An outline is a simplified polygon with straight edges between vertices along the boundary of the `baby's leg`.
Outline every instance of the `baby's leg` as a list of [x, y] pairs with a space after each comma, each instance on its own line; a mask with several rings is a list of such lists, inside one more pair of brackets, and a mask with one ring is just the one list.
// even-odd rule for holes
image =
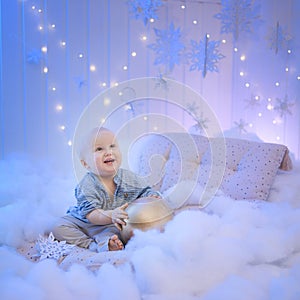
[[120, 231], [113, 225], [108, 225], [106, 226], [94, 226], [89, 228], [88, 231], [89, 235], [93, 237], [98, 246], [97, 249], [98, 252], [106, 251], [110, 251], [121, 250], [124, 248], [124, 244], [120, 236]]
[[73, 244], [77, 246], [85, 248], [89, 248], [90, 245], [93, 241], [93, 239], [85, 233], [83, 226], [87, 224], [77, 219], [70, 216], [63, 216], [57, 223], [53, 230], [53, 233], [56, 239], [60, 241], [65, 241], [70, 244]]

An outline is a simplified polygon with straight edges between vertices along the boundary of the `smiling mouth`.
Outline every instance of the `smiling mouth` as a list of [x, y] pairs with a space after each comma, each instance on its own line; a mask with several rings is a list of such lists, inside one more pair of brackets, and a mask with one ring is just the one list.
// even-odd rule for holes
[[115, 159], [110, 158], [108, 159], [107, 159], [103, 162], [106, 164], [110, 164], [116, 161], [115, 160]]

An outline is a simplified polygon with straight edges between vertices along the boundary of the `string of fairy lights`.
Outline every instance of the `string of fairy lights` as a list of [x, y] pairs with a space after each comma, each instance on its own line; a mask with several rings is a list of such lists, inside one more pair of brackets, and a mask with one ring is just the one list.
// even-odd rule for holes
[[[300, 82], [300, 72], [292, 63], [291, 57], [295, 54], [292, 46], [289, 46], [287, 35], [282, 31], [280, 24], [276, 23], [276, 37], [272, 36], [268, 38], [274, 51], [278, 51], [280, 46], [287, 57], [284, 70], [279, 70], [284, 76], [283, 80], [273, 79], [273, 87], [278, 90], [278, 96], [273, 95], [277, 92], [271, 91], [264, 92], [263, 83], [258, 89], [253, 81], [255, 74], [251, 74], [246, 63], [251, 54], [244, 50], [242, 46], [232, 46], [233, 43], [224, 38], [220, 39], [220, 45], [227, 47], [222, 50], [227, 51], [231, 46], [233, 58], [236, 62], [237, 66], [237, 76], [239, 79], [239, 83], [245, 90], [245, 96], [237, 101], [243, 102], [245, 112], [241, 112], [240, 118], [233, 121], [232, 126], [238, 128], [241, 134], [248, 132], [248, 130], [255, 130], [257, 119], [262, 120], [268, 112], [271, 114], [271, 124], [277, 128], [282, 127], [286, 122], [288, 116], [293, 114], [297, 99], [290, 99], [286, 88], [284, 93], [281, 89], [286, 84], [281, 80], [291, 82], [291, 78], [295, 81]], [[45, 58], [48, 54], [48, 47], [57, 47], [56, 51], [60, 49], [66, 50], [69, 46], [67, 40], [61, 39], [57, 45], [42, 45], [27, 52], [27, 63], [41, 64], [41, 72], [44, 74], [51, 72], [51, 66], [47, 65]], [[37, 4], [28, 4], [29, 12], [36, 18], [37, 24], [37, 31], [42, 35], [60, 30], [59, 26], [51, 21], [51, 15], [48, 13], [46, 25], [43, 7]], [[148, 29], [155, 29], [159, 28], [159, 18], [153, 18], [150, 16], [147, 20], [147, 27], [140, 24], [141, 30], [139, 36], [131, 36], [132, 41], [144, 43], [145, 48], [150, 41], [152, 32]], [[121, 64], [119, 68], [121, 72], [130, 72], [132, 64], [141, 62], [138, 61], [139, 54], [137, 50], [128, 48], [128, 59], [131, 63], [128, 61]], [[77, 59], [81, 61], [89, 62], [88, 68], [89, 72], [94, 73], [102, 67], [87, 60], [87, 53], [80, 51], [77, 55]], [[114, 86], [118, 86], [118, 81], [110, 79], [98, 81], [99, 92], [103, 90]], [[72, 146], [72, 142], [68, 128], [67, 120], [58, 126], [58, 130], [65, 134], [68, 146]], [[75, 81], [79, 89], [85, 86], [88, 88], [91, 82], [84, 77], [79, 76]], [[63, 113], [65, 108], [62, 101], [57, 101], [54, 108], [57, 113]], [[189, 9], [188, 3], [183, 3], [178, 0], [178, 14], [182, 11]], [[183, 21], [192, 26], [200, 26], [200, 19], [192, 18], [192, 19]], [[283, 141], [284, 132], [275, 130], [274, 140], [279, 141]], [[48, 88], [54, 93], [58, 90], [55, 84]], [[124, 109], [129, 110], [135, 109], [131, 105], [127, 104]], [[165, 75], [160, 72], [156, 76], [162, 80]], [[200, 111], [198, 120], [200, 125], [203, 124]], [[204, 38], [211, 40], [211, 36], [208, 32]], [[278, 42], [274, 47], [274, 38]], [[221, 60], [220, 64], [222, 68]]]

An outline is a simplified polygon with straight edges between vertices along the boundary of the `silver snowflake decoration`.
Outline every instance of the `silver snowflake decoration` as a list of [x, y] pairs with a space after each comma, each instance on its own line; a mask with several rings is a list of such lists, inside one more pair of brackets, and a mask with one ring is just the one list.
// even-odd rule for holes
[[147, 24], [150, 19], [154, 19], [154, 20], [158, 19], [157, 12], [158, 8], [162, 6], [163, 6], [163, 4], [161, 0], [130, 0], [128, 1], [129, 13], [136, 19], [141, 19], [144, 23], [144, 25], [148, 25]]
[[39, 253], [40, 259], [41, 260], [49, 258], [57, 260], [61, 258], [61, 257], [69, 254], [75, 246], [75, 245], [66, 244], [66, 241], [62, 241], [60, 242], [55, 240], [53, 233], [51, 232], [47, 238], [42, 237], [44, 236], [40, 236], [36, 245], [36, 247]]
[[222, 8], [221, 12], [215, 15], [215, 18], [219, 19], [222, 25], [221, 28], [221, 33], [233, 33], [234, 40], [238, 40], [239, 36], [241, 32], [252, 32], [254, 27], [256, 23], [258, 24], [260, 20], [259, 9], [260, 11], [260, 6], [255, 4], [253, 0], [222, 0], [221, 2]]
[[226, 57], [220, 53], [218, 49], [219, 45], [220, 45], [220, 41], [210, 41], [208, 35], [205, 35], [205, 38], [198, 43], [191, 39], [192, 52], [187, 53], [187, 57], [191, 60], [190, 72], [191, 71], [197, 70], [202, 72], [203, 77], [205, 77], [208, 71], [215, 72], [219, 71], [217, 64], [221, 59]]
[[184, 46], [182, 33], [180, 27], [176, 29], [172, 22], [166, 30], [161, 30], [154, 28], [155, 33], [156, 37], [156, 42], [147, 46], [154, 51], [156, 55], [156, 58], [154, 62], [155, 65], [159, 65], [161, 64], [166, 66], [167, 71], [172, 71], [175, 65], [179, 65], [184, 59], [184, 54], [185, 46]]
[[250, 99], [247, 99], [243, 100], [247, 103], [246, 104], [245, 108], [251, 108], [249, 107], [253, 108], [257, 106], [260, 106], [261, 105], [259, 96], [255, 96], [252, 94]]
[[270, 44], [270, 49], [275, 51], [276, 55], [278, 53], [279, 49], [286, 48], [289, 40], [291, 40], [291, 37], [287, 34], [279, 23], [280, 22], [277, 22], [275, 27], [271, 29], [271, 31], [268, 37], [266, 38], [269, 40]]
[[33, 64], [37, 65], [41, 62], [43, 55], [42, 57], [42, 53], [41, 50], [35, 49], [30, 50], [27, 54], [27, 56], [26, 60], [29, 64]]
[[246, 123], [243, 119], [240, 119], [239, 122], [236, 122], [235, 120], [234, 124], [235, 124], [237, 129], [238, 129], [240, 134], [245, 133], [247, 133], [247, 130], [244, 128], [246, 127], [250, 124]]
[[290, 107], [294, 106], [294, 103], [289, 102], [288, 99], [287, 95], [283, 98], [285, 99], [276, 98], [277, 103], [278, 104], [274, 106], [274, 110], [275, 110], [279, 113], [281, 118], [284, 116], [288, 115], [286, 114], [292, 115], [292, 113], [290, 109]]

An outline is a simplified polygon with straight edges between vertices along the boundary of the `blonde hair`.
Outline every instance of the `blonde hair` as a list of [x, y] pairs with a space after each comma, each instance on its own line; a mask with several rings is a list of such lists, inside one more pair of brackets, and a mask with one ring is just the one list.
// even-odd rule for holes
[[80, 141], [77, 148], [77, 154], [80, 160], [85, 159], [85, 155], [88, 148], [89, 147], [91, 146], [97, 137], [101, 132], [109, 132], [113, 134], [114, 134], [112, 131], [107, 128], [103, 127], [94, 127], [84, 135]]

